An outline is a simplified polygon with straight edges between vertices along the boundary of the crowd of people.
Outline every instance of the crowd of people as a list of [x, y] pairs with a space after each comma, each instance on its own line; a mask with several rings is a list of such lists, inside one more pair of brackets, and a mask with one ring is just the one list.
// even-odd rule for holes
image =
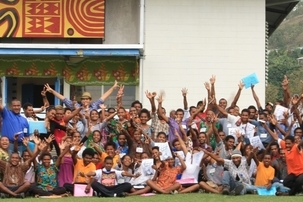
[[[293, 195], [301, 193], [303, 183], [302, 122], [303, 96], [290, 94], [287, 76], [282, 82], [283, 100], [278, 100], [275, 104], [268, 102], [263, 108], [253, 86], [251, 86], [252, 102], [244, 109], [240, 110], [237, 103], [244, 85], [240, 82], [237, 94], [230, 105], [224, 97], [218, 100], [215, 91], [216, 79], [213, 75], [205, 85], [207, 97], [203, 100], [198, 101], [197, 105], [189, 107], [187, 99], [187, 89], [182, 89], [180, 95], [180, 103], [183, 99], [183, 107], [167, 113], [165, 109], [164, 92], [159, 93], [146, 91], [146, 96], [151, 104], [144, 109], [141, 102], [136, 100], [130, 106], [122, 106], [124, 86], [116, 83], [97, 100], [93, 101], [90, 92], [84, 92], [79, 103], [76, 98], [70, 99], [58, 93], [46, 84], [41, 93], [45, 105], [38, 111], [34, 111], [32, 103], [24, 103], [22, 107], [25, 114], [21, 114], [21, 101], [13, 100], [10, 107], [2, 105], [0, 99], [0, 109], [2, 121], [2, 135], [0, 141], [0, 190], [1, 198], [34, 196], [40, 197], [86, 196], [109, 197], [121, 197], [146, 194], [178, 194], [194, 192], [230, 195], [256, 194]], [[117, 107], [105, 107], [104, 102], [112, 93], [117, 93]], [[62, 105], [50, 106], [46, 96], [49, 92], [62, 101]], [[43, 119], [35, 114], [45, 110], [46, 115]], [[38, 125], [42, 124], [43, 131]]]

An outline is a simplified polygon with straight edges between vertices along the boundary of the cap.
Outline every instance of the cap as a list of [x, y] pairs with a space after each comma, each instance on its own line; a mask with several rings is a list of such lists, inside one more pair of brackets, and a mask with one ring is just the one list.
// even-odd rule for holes
[[81, 100], [83, 98], [87, 98], [91, 99], [91, 94], [88, 92], [84, 92], [81, 97]]
[[233, 151], [231, 157], [242, 157], [242, 154], [240, 150], [236, 149], [234, 150]]
[[269, 102], [265, 104], [267, 105], [265, 106], [270, 105], [271, 105], [273, 108], [274, 104], [270, 102]]

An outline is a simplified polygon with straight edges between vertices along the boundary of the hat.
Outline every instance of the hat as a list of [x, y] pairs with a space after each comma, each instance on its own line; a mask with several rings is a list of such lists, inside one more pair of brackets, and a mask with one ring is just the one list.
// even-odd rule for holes
[[87, 98], [91, 99], [91, 94], [88, 92], [84, 92], [81, 97], [81, 100], [83, 98]]
[[270, 105], [271, 105], [273, 108], [274, 104], [270, 102], [269, 102], [265, 104], [267, 105], [265, 106]]
[[240, 150], [236, 149], [234, 150], [233, 151], [231, 157], [242, 157], [242, 154]]

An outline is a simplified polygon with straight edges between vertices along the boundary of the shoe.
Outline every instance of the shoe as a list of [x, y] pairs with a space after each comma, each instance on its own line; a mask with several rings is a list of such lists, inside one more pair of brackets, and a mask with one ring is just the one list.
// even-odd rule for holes
[[124, 192], [117, 194], [116, 197], [126, 197], [126, 193]]
[[243, 185], [239, 185], [235, 187], [235, 188], [231, 193], [231, 195], [236, 195], [234, 196], [239, 195], [240, 195], [242, 191], [244, 188], [244, 186]]
[[278, 196], [289, 196], [289, 193], [280, 192], [276, 192], [275, 195]]
[[169, 193], [173, 195], [178, 194], [178, 191], [177, 190], [174, 190]]
[[16, 198], [19, 198], [24, 199], [25, 196], [24, 193], [19, 193], [21, 194], [17, 194]]
[[223, 186], [222, 193], [224, 195], [229, 195], [230, 194], [229, 187], [227, 186]]

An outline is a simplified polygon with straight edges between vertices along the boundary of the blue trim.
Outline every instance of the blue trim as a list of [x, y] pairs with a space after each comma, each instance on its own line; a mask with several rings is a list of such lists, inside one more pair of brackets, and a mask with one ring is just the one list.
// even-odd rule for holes
[[140, 50], [138, 49], [87, 49], [83, 50], [71, 49], [24, 49], [4, 48], [0, 48], [0, 55], [53, 55], [74, 56], [140, 56]]
[[[59, 77], [57, 77], [55, 83], [55, 91], [59, 93], [60, 95], [61, 93], [61, 82]], [[54, 105], [60, 105], [60, 100], [59, 99], [55, 97], [54, 99], [56, 99], [54, 101]]]

